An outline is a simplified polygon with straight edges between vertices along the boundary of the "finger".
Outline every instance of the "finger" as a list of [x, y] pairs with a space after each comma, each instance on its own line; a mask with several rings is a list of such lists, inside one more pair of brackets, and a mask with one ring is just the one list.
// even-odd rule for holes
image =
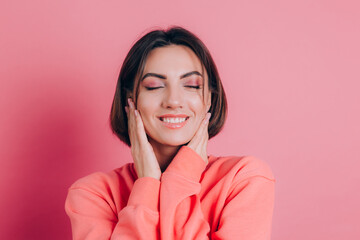
[[208, 126], [209, 120], [211, 116], [211, 113], [206, 113], [206, 114], [201, 124], [200, 125], [198, 130], [194, 137], [197, 138], [203, 138], [203, 137], [208, 131]]
[[129, 107], [125, 107], [128, 109], [128, 130], [129, 136], [131, 143], [132, 147], [136, 142], [136, 136], [135, 132], [136, 128], [134, 112], [134, 106], [130, 98], [128, 98], [128, 103]]
[[139, 139], [140, 144], [144, 144], [148, 142], [145, 129], [143, 123], [141, 116], [138, 110], [135, 110], [136, 129], [137, 138]]
[[209, 112], [207, 113], [206, 113], [203, 123], [204, 125], [208, 125], [210, 117], [211, 117], [211, 113]]
[[211, 115], [211, 113], [207, 112], [209, 113], [206, 113], [203, 123], [201, 138], [201, 141], [203, 148], [204, 146], [205, 152], [207, 148], [207, 145], [209, 138], [208, 130], [209, 122]]
[[205, 117], [204, 122], [204, 128], [203, 128], [206, 134], [208, 135], [208, 131], [209, 123], [211, 117], [211, 113], [209, 112], [208, 112]]
[[135, 107], [132, 99], [130, 98], [128, 98], [128, 104], [130, 108], [131, 109], [135, 109]]
[[129, 98], [128, 97], [128, 102], [129, 108], [128, 106], [129, 114], [129, 123], [132, 123], [134, 119], [134, 109], [135, 111], [134, 105], [131, 99]]
[[129, 112], [128, 116], [129, 114], [129, 120], [128, 118], [130, 124], [130, 120], [131, 120], [133, 115], [132, 115], [134, 107], [133, 106], [132, 102], [130, 98], [128, 98], [127, 100], [128, 102], [128, 107], [127, 108]]
[[134, 104], [130, 98], [129, 97], [128, 101], [130, 109], [130, 117], [131, 133], [133, 141], [134, 143], [134, 141], [138, 144], [144, 144], [148, 142], [148, 141], [142, 120], [138, 110], [136, 110]]
[[197, 131], [192, 139], [189, 144], [192, 146], [197, 146], [204, 143], [207, 139], [206, 134], [208, 131], [208, 124], [210, 116], [210, 113], [207, 113], [204, 118], [199, 127]]
[[202, 130], [200, 136], [200, 141], [202, 145], [206, 148], [207, 144], [209, 138], [208, 129], [210, 114], [209, 115], [205, 117], [203, 124]]

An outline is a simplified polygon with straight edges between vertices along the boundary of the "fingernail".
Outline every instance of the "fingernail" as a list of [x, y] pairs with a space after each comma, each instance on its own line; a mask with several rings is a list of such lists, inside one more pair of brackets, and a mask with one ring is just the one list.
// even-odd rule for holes
[[135, 116], [138, 116], [138, 112], [139, 111], [135, 110]]

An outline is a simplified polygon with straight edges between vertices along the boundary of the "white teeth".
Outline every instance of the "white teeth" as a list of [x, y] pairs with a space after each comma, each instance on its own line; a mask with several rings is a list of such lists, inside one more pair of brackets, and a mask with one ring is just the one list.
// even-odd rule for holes
[[185, 121], [187, 119], [185, 118], [163, 118], [161, 119], [163, 122], [172, 123], [180, 123]]

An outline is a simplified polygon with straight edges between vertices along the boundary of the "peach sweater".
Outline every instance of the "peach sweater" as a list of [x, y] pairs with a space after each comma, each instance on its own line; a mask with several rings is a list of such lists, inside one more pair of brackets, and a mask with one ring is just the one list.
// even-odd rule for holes
[[264, 162], [251, 156], [243, 157], [219, 157], [209, 156], [209, 165], [205, 163], [197, 153], [187, 146], [183, 146], [163, 174], [160, 181], [149, 177], [137, 178], [133, 162], [107, 173], [95, 173], [80, 179], [73, 184], [69, 189], [65, 205], [66, 212], [70, 218], [72, 226], [73, 239], [77, 240], [84, 239], [90, 240], [113, 239], [163, 239], [167, 240], [178, 239], [228, 239], [251, 240], [270, 240], [274, 198], [274, 185], [275, 181], [271, 169]]

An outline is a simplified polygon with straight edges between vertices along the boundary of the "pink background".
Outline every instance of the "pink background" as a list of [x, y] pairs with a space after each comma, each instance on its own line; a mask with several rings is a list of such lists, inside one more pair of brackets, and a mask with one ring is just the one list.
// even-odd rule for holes
[[141, 34], [155, 26], [165, 27], [176, 23], [196, 33], [208, 46], [218, 66], [229, 101], [229, 114], [225, 129], [209, 143], [209, 153], [217, 155], [253, 155], [266, 161], [272, 168], [277, 180], [272, 239], [284, 240], [325, 239], [360, 239], [359, 219], [360, 215], [360, 109], [359, 105], [360, 75], [360, 7], [357, 1], [240, 1], [236, 2], [204, 1], [44, 1], [2, 1], [0, 5], [0, 188], [1, 195], [0, 239], [71, 239], [70, 223], [63, 209], [67, 189], [76, 179], [96, 171], [109, 171], [131, 161], [130, 151], [113, 136], [108, 125], [108, 117], [120, 65], [131, 45]]

